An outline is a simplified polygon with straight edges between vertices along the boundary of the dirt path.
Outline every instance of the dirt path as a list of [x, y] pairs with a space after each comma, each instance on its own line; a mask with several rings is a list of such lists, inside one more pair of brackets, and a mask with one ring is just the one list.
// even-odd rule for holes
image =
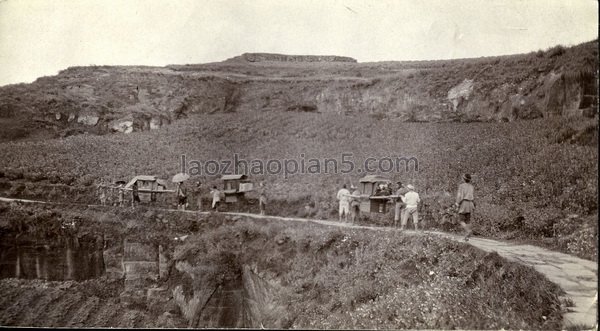
[[[570, 307], [570, 311], [564, 314], [564, 326], [595, 326], [597, 322], [597, 262], [581, 259], [570, 255], [549, 250], [531, 245], [521, 245], [503, 242], [490, 239], [473, 237], [469, 240], [468, 244], [488, 252], [494, 251], [509, 260], [533, 267], [537, 271], [543, 274], [551, 281], [559, 285], [566, 293], [566, 297], [572, 301], [574, 306]], [[284, 217], [232, 212], [223, 212], [224, 215], [281, 221], [288, 221], [319, 224], [327, 226], [362, 229], [376, 231], [398, 231], [393, 228], [356, 225], [342, 222], [323, 220], [288, 217]], [[462, 241], [462, 236], [434, 231], [417, 232], [408, 230], [403, 232], [412, 235], [429, 234], [438, 235], [451, 240]], [[0, 197], [0, 201], [8, 202], [17, 201], [28, 203], [47, 203], [40, 201], [4, 198]], [[188, 213], [198, 213], [195, 211], [184, 211]], [[201, 214], [209, 214], [209, 212], [201, 212]], [[169, 208], [168, 211], [177, 211]]]

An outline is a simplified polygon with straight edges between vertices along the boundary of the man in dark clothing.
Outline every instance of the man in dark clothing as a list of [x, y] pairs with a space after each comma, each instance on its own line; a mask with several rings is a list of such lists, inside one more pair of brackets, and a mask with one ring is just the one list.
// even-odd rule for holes
[[139, 193], [138, 188], [137, 182], [133, 182], [135, 183], [132, 186], [132, 207], [135, 207], [135, 205], [140, 203]]
[[197, 205], [197, 211], [201, 211], [202, 209], [202, 192], [201, 183], [199, 180], [196, 184], [194, 191], [194, 194], [196, 199]]
[[404, 187], [402, 183], [401, 182], [397, 182], [397, 189], [396, 194], [398, 197], [395, 202], [394, 224], [396, 228], [398, 223], [401, 219], [402, 214], [404, 211], [405, 205], [402, 200], [402, 198], [408, 191], [408, 189]]
[[265, 211], [267, 202], [266, 185], [262, 181], [259, 185], [259, 203], [260, 215], [265, 215]]
[[186, 209], [187, 199], [186, 191], [184, 187], [182, 182], [180, 182], [179, 184], [178, 182], [177, 192], [177, 196], [178, 202], [177, 209], [180, 210], [184, 210]]
[[124, 188], [122, 183], [120, 183], [118, 187], [118, 205], [119, 207], [123, 207], [124, 206], [125, 196]]
[[351, 221], [352, 223], [356, 223], [358, 221], [360, 213], [360, 200], [359, 195], [360, 197], [361, 193], [354, 185], [351, 185], [351, 191], [352, 189], [351, 196], [350, 209], [351, 217]]

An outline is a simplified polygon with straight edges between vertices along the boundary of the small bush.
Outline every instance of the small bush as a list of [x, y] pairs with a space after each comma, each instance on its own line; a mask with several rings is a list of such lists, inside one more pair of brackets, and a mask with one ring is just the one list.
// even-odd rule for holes
[[552, 58], [563, 55], [566, 51], [565, 47], [561, 45], [559, 45], [549, 49], [546, 53], [546, 55], [548, 58]]
[[388, 117], [387, 113], [383, 112], [377, 112], [369, 114], [369, 116], [377, 120], [384, 120], [388, 118]]

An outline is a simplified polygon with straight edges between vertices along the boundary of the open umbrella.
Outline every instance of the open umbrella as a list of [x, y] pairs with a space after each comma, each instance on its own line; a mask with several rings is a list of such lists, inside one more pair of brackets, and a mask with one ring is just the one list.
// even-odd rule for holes
[[184, 173], [179, 173], [175, 175], [174, 175], [172, 179], [172, 182], [177, 183], [182, 182], [190, 178], [190, 177], [188, 174]]

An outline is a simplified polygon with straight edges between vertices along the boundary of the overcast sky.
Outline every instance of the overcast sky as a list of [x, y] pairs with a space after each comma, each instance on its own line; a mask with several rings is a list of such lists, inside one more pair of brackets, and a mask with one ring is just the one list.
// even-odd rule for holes
[[58, 70], [77, 65], [159, 65], [216, 62], [247, 52], [267, 52], [293, 54], [311, 54], [351, 56], [362, 62], [393, 60], [445, 59], [521, 53], [548, 48], [557, 44], [572, 45], [598, 38], [598, 2], [594, 0], [446, 0], [246, 0], [0, 0], [0, 85], [19, 82], [30, 82], [41, 76], [56, 74]]

